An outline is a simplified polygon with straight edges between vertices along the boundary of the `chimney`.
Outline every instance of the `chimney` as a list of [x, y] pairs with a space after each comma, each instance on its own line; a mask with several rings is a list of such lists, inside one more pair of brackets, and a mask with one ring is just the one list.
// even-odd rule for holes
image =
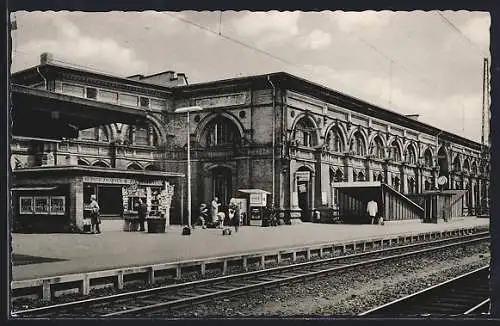
[[410, 114], [408, 115], [404, 115], [407, 117], [413, 120], [418, 121], [419, 117], [419, 114]]
[[51, 63], [51, 62], [53, 59], [53, 54], [48, 52], [45, 52], [40, 55], [40, 64], [43, 65]]
[[186, 77], [185, 73], [177, 73], [178, 83], [177, 81], [177, 86], [181, 86], [188, 85], [187, 77]]

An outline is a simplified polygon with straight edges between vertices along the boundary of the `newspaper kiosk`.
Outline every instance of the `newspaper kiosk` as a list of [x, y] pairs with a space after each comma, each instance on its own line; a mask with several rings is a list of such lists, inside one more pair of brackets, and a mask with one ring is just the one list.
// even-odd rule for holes
[[258, 189], [240, 189], [239, 192], [246, 194], [248, 197], [248, 210], [247, 208], [248, 216], [248, 220], [247, 225], [256, 226], [262, 226], [264, 215], [265, 209], [267, 205], [267, 197], [270, 193], [264, 190]]

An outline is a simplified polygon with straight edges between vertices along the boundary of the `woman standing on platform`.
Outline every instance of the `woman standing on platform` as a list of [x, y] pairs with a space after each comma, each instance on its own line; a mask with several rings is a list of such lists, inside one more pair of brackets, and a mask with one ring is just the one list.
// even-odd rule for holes
[[211, 203], [211, 213], [212, 221], [215, 223], [219, 218], [218, 214], [220, 203], [218, 203], [218, 197], [214, 197], [213, 201]]

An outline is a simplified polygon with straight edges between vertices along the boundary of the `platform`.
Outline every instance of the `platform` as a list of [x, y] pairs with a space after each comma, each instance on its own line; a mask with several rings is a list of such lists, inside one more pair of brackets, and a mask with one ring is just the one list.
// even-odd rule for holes
[[[306, 245], [311, 245], [333, 241], [338, 242], [400, 234], [408, 234], [444, 230], [451, 230], [464, 227], [485, 226], [489, 225], [489, 219], [469, 217], [440, 224], [407, 223], [392, 223], [384, 225], [356, 225], [303, 223], [294, 225], [285, 225], [274, 227], [241, 227], [238, 233], [234, 233], [230, 236], [222, 236], [221, 229], [206, 229], [196, 228], [190, 236], [181, 236], [181, 227], [175, 226], [169, 227], [166, 233], [158, 234], [151, 234], [143, 232], [126, 232], [120, 231], [110, 224], [103, 226], [102, 233], [97, 235], [89, 234], [12, 234], [13, 254], [38, 257], [31, 262], [26, 257], [22, 265], [12, 266], [12, 280], [22, 280], [69, 274], [104, 270], [122, 267], [146, 265], [245, 253]], [[38, 259], [43, 257], [48, 259]]]

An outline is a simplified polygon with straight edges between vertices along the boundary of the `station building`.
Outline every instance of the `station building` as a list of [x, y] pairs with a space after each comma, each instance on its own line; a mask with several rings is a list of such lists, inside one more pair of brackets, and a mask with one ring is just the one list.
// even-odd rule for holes
[[[111, 218], [120, 218], [127, 209], [133, 210], [125, 196], [127, 183], [142, 184], [144, 193], [151, 208], [150, 194], [165, 186], [165, 180], [175, 187], [170, 210], [170, 224], [183, 224], [186, 213], [186, 192], [187, 142], [190, 141], [192, 210], [194, 217], [201, 203], [208, 203], [217, 195], [225, 209], [231, 198], [242, 197], [241, 189], [260, 189], [269, 193], [268, 205], [278, 210], [282, 216], [311, 222], [314, 209], [326, 213], [342, 204], [342, 187], [383, 184], [402, 200], [402, 210], [408, 201], [419, 204], [418, 195], [438, 190], [451, 192], [453, 203], [460, 206], [459, 215], [474, 215], [479, 213], [487, 203], [489, 182], [489, 156], [487, 148], [476, 142], [418, 121], [418, 116], [405, 116], [289, 74], [282, 72], [188, 85], [185, 74], [169, 71], [150, 76], [137, 75], [123, 78], [55, 64], [49, 54], [42, 54], [41, 65], [12, 74], [11, 82], [22, 91], [39, 90], [68, 97], [61, 105], [75, 105], [71, 99], [77, 98], [145, 113], [147, 123], [112, 123], [86, 129], [63, 139], [37, 138], [14, 130], [11, 145], [14, 188], [34, 188], [34, 193], [25, 196], [40, 196], [33, 184], [47, 184], [44, 175], [79, 179], [72, 193], [79, 194], [71, 214], [81, 216], [90, 194], [97, 194], [103, 213]], [[202, 110], [191, 113], [189, 123], [185, 113], [175, 113], [176, 108], [199, 106]], [[411, 214], [395, 214], [391, 219], [416, 218]], [[17, 122], [25, 131], [34, 125]], [[75, 223], [84, 217], [67, 217]], [[29, 190], [17, 190], [21, 197]], [[354, 198], [349, 205], [359, 205]], [[112, 181], [104, 177], [123, 179]], [[191, 133], [187, 135], [187, 122]]]

